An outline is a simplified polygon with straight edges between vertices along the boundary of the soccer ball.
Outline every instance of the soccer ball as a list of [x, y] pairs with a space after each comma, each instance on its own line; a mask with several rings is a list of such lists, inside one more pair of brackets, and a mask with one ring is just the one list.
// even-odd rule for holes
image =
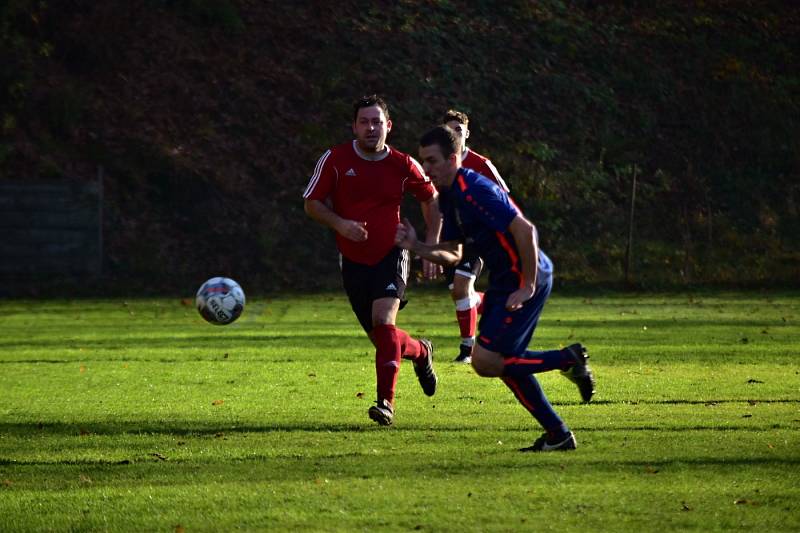
[[232, 323], [242, 314], [245, 303], [245, 295], [239, 284], [230, 278], [220, 277], [214, 277], [202, 284], [196, 295], [196, 306], [201, 316], [210, 323], [216, 325], [224, 325]]

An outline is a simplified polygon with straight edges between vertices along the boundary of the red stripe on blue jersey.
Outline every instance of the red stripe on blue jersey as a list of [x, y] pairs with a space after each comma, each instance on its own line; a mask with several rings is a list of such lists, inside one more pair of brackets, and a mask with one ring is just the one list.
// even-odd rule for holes
[[524, 285], [524, 279], [522, 275], [520, 261], [515, 247], [511, 245], [511, 244], [504, 234], [500, 232], [496, 232], [497, 237], [500, 244], [507, 254], [510, 264], [510, 270], [515, 273], [516, 273], [519, 278], [519, 286], [521, 289]]

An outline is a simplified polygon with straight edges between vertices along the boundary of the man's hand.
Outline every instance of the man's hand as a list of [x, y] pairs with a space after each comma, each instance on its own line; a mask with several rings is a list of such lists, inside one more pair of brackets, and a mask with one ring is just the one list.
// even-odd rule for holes
[[422, 262], [423, 270], [423, 274], [426, 279], [431, 280], [435, 279], [442, 273], [443, 269], [440, 265], [429, 261], [423, 258]]
[[521, 308], [523, 304], [532, 298], [535, 291], [534, 287], [526, 286], [518, 289], [509, 295], [505, 308], [510, 311], [515, 311]]
[[396, 246], [409, 250], [413, 249], [417, 242], [417, 235], [415, 230], [408, 219], [404, 218], [402, 222], [397, 225], [395, 240]]
[[360, 222], [346, 219], [342, 219], [336, 226], [336, 231], [344, 237], [355, 242], [362, 242], [367, 240], [368, 236], [367, 226], [366, 222]]

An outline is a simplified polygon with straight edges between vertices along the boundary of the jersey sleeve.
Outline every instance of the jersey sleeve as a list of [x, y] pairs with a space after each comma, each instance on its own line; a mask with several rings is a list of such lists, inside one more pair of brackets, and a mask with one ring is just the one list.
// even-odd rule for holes
[[501, 176], [499, 172], [492, 162], [487, 158], [484, 162], [486, 172], [486, 176], [494, 180], [505, 192], [509, 192], [510, 190], [506, 183]]
[[333, 189], [338, 177], [338, 173], [336, 168], [332, 161], [332, 150], [327, 150], [319, 159], [305, 191], [303, 195], [304, 199], [318, 200], [323, 201], [328, 198]]
[[502, 190], [498, 184], [489, 183], [486, 179], [475, 183], [468, 191], [466, 203], [476, 217], [483, 221], [486, 225], [494, 230], [502, 232], [506, 230], [515, 217], [521, 213], [511, 200], [506, 192]]
[[407, 156], [407, 162], [409, 169], [409, 177], [406, 183], [406, 188], [419, 202], [424, 202], [430, 199], [435, 193], [435, 189], [430, 180], [425, 173], [421, 165], [412, 156]]

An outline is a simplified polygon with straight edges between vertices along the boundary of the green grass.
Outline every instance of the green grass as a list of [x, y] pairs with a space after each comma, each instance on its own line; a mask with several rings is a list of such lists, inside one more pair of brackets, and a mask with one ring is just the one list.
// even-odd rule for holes
[[574, 385], [553, 372], [539, 376], [547, 394], [578, 437], [579, 449], [572, 453], [520, 454], [541, 431], [500, 381], [479, 378], [467, 367], [449, 363], [457, 348], [454, 314], [445, 291], [416, 291], [399, 324], [415, 335], [430, 336], [438, 348], [439, 391], [433, 399], [423, 396], [409, 363], [404, 363], [399, 379], [395, 427], [379, 428], [365, 416], [374, 395], [373, 351], [340, 294], [252, 299], [240, 321], [224, 328], [205, 324], [191, 306], [175, 300], [2, 301], [0, 314], [0, 531], [183, 531], [279, 530], [568, 531], [800, 531], [800, 294], [756, 292], [646, 295], [552, 296], [531, 347], [555, 347], [579, 340], [589, 346], [599, 390], [592, 405], [580, 405]]

